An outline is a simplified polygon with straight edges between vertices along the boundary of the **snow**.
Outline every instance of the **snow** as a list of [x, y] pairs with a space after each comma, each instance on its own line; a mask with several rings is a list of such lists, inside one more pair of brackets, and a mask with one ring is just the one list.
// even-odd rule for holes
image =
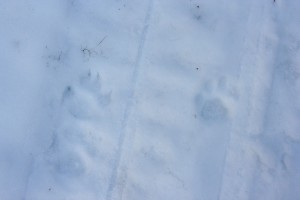
[[0, 72], [0, 197], [4, 200], [54, 200], [122, 200], [183, 199], [187, 200], [296, 199], [300, 198], [300, 45], [299, 12], [300, 2], [292, 0], [248, 0], [242, 2], [238, 0], [223, 1], [211, 0], [143, 0], [55, 0], [46, 2], [30, 0], [0, 1], [0, 43], [2, 48]]

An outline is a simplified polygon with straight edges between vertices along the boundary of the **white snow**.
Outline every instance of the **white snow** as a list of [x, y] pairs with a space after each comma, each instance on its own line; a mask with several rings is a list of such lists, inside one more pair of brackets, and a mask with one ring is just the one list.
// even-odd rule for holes
[[1, 0], [0, 5], [0, 161], [0, 199], [7, 200], [192, 200], [294, 200], [300, 198], [300, 7], [300, 2], [295, 0], [232, 0], [228, 1], [206, 0], [60, 0], [45, 1], [24, 0]]

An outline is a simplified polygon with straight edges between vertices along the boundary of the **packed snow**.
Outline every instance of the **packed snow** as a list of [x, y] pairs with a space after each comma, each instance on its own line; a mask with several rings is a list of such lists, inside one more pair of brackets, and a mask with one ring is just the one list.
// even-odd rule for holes
[[0, 63], [0, 200], [7, 200], [295, 200], [300, 198], [300, 1], [294, 0], [83, 0], [54, 0], [48, 1], [26, 0], [0, 0], [0, 42], [1, 46]]

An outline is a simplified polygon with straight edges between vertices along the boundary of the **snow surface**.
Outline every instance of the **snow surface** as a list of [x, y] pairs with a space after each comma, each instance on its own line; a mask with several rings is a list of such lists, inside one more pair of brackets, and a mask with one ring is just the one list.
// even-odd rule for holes
[[291, 200], [300, 199], [300, 6], [300, 1], [294, 0], [144, 0], [54, 0], [48, 1], [26, 0], [0, 0], [0, 45], [0, 200], [189, 200]]

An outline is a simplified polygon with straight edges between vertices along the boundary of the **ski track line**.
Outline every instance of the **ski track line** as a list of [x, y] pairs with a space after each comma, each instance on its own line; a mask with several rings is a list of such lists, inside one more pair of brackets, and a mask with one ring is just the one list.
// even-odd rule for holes
[[123, 151], [124, 146], [124, 142], [126, 138], [127, 133], [126, 131], [127, 125], [134, 103], [135, 92], [137, 85], [137, 81], [139, 74], [140, 65], [143, 54], [144, 47], [149, 27], [149, 24], [152, 13], [153, 7], [153, 1], [155, 0], [149, 0], [149, 1], [144, 22], [144, 24], [141, 35], [136, 58], [133, 66], [134, 70], [132, 75], [130, 87], [130, 91], [122, 120], [121, 125], [121, 129], [119, 134], [120, 134], [118, 142], [118, 147], [112, 170], [111, 178], [110, 178], [108, 187], [106, 195], [106, 200], [111, 200], [112, 198], [113, 192], [116, 186], [116, 184], [118, 177], [118, 172]]
[[[246, 53], [242, 56], [241, 67], [239, 82], [247, 80], [246, 89], [251, 85], [251, 75], [253, 76], [262, 71], [259, 69], [261, 66], [260, 61], [256, 60], [264, 49], [262, 44], [263, 26], [266, 21], [267, 14], [271, 13], [266, 12], [267, 6], [263, 5], [262, 12], [259, 16], [258, 14], [252, 10], [257, 7], [252, 4], [247, 27], [249, 31], [256, 18], [262, 19], [259, 25], [259, 33], [255, 33], [254, 37], [252, 36], [248, 33], [245, 40], [244, 45], [245, 47], [253, 38], [256, 43], [256, 40], [258, 46], [256, 47], [258, 51], [253, 55], [250, 53], [254, 50], [252, 46], [249, 51], [246, 47]], [[247, 130], [250, 126], [254, 124], [258, 126], [256, 130], [264, 130], [264, 123], [256, 122], [261, 118], [265, 118], [266, 115], [267, 103], [271, 96], [266, 96], [270, 93], [261, 93], [261, 91], [265, 91], [266, 87], [271, 84], [272, 85], [274, 74], [274, 65], [271, 68], [271, 75], [261, 82], [267, 81], [268, 84], [264, 84], [264, 87], [257, 92], [251, 88], [251, 91], [248, 91], [244, 94], [248, 100], [247, 103], [247, 107], [249, 107], [242, 111], [248, 111], [248, 109], [254, 107], [250, 99], [253, 93], [257, 94], [258, 92], [259, 97], [263, 96], [267, 100], [263, 100], [264, 108], [260, 113], [254, 112], [256, 113], [250, 112], [250, 116], [247, 116], [246, 128], [244, 128], [241, 130], [236, 126], [240, 123], [240, 119], [235, 120], [233, 123], [232, 130], [230, 136], [230, 140], [226, 150], [223, 172], [222, 182], [221, 187], [219, 191], [219, 195], [218, 199], [227, 199], [225, 190], [224, 185], [224, 175], [226, 172], [226, 166], [229, 162], [228, 157], [231, 152], [229, 152], [230, 146], [234, 145], [232, 140], [240, 137], [241, 131]], [[237, 195], [229, 198], [234, 199], [235, 196], [237, 199], [242, 199], [246, 197], [243, 191], [247, 191], [247, 186], [253, 182], [253, 180], [248, 180], [251, 181], [238, 186], [238, 187], [242, 188]], [[246, 63], [248, 62], [249, 58], [254, 60], [255, 67], [253, 66], [248, 66]], [[244, 69], [248, 67], [254, 67], [249, 74], [247, 73], [249, 69]], [[255, 101], [257, 101], [262, 98], [254, 98], [255, 104], [259, 103]], [[258, 120], [255, 120], [258, 113], [260, 116]], [[236, 183], [233, 183], [235, 188], [240, 181]], [[239, 150], [242, 144], [241, 143], [237, 148]], [[249, 41], [249, 34], [251, 39]], [[246, 157], [242, 159], [247, 159]], [[253, 34], [253, 31], [250, 33]], [[256, 165], [256, 163], [253, 164]]]

